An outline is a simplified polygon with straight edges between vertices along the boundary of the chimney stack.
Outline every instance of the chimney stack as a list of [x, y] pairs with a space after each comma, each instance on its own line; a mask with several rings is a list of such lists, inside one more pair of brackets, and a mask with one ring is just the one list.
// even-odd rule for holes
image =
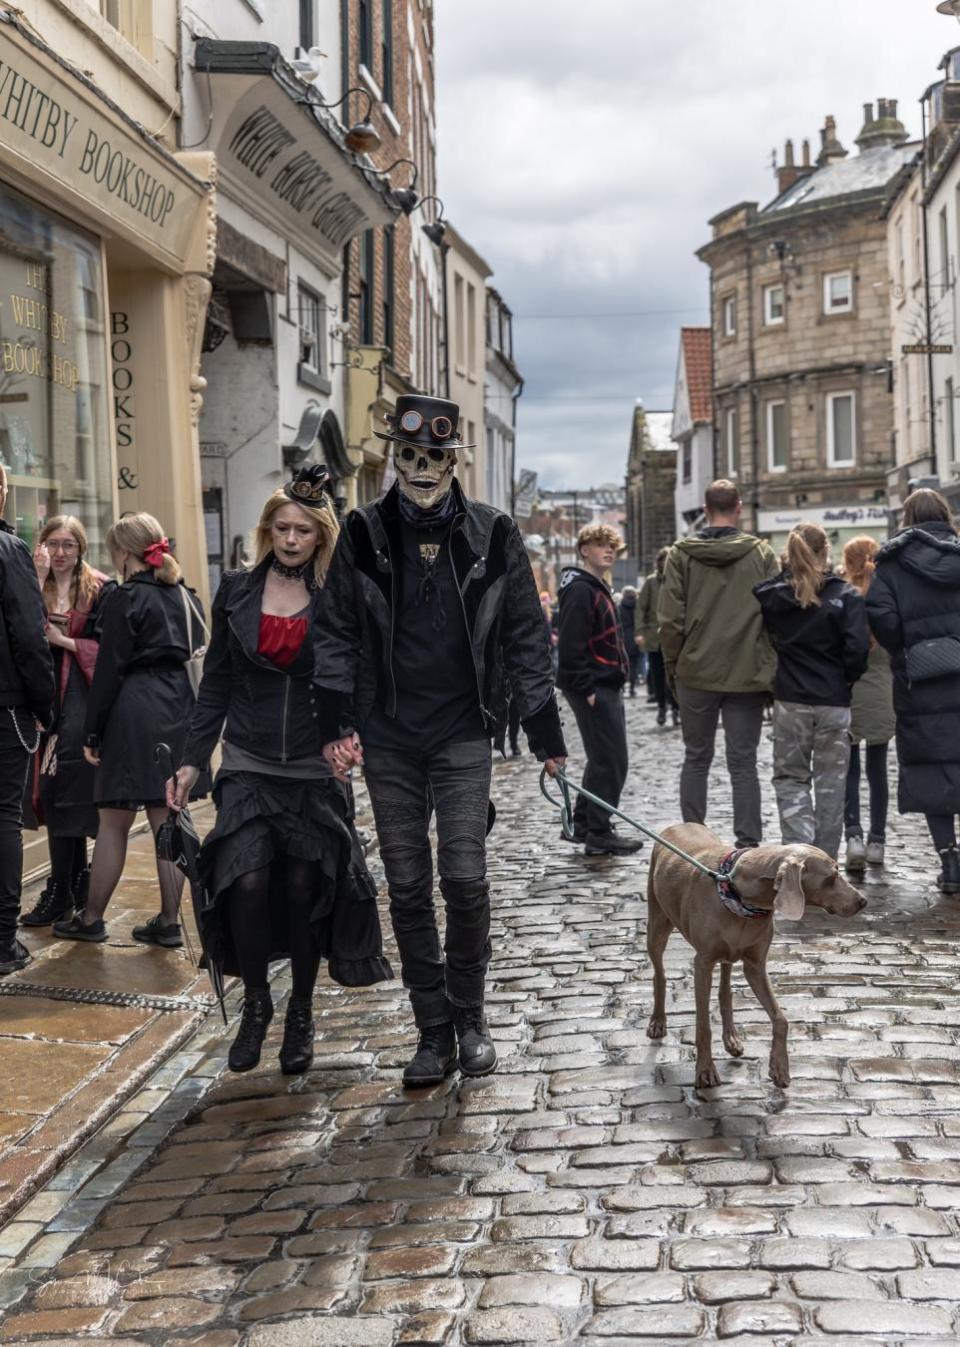
[[796, 166], [793, 140], [788, 139], [785, 145], [784, 164], [776, 169], [779, 194], [783, 194], [799, 177], [803, 176], [802, 171]]
[[825, 124], [820, 133], [821, 139], [821, 149], [817, 162], [818, 168], [827, 166], [834, 160], [838, 160], [848, 156], [848, 152], [838, 140], [836, 130], [836, 120], [834, 116], [828, 115], [825, 120]]
[[877, 116], [874, 120], [872, 104], [864, 105], [864, 124], [856, 140], [856, 144], [861, 152], [881, 147], [889, 147], [901, 144], [907, 140], [908, 134], [897, 116], [898, 99], [878, 98], [877, 103]]
[[812, 169], [811, 156], [811, 148], [809, 139], [804, 138], [802, 149], [802, 167], [808, 169]]

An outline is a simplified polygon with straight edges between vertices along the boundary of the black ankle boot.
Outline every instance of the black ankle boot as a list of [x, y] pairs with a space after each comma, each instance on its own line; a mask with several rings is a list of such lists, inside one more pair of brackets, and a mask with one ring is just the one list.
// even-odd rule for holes
[[20, 924], [27, 927], [38, 927], [48, 925], [60, 917], [68, 917], [73, 914], [74, 904], [72, 896], [63, 894], [62, 888], [51, 879], [41, 893], [37, 903], [31, 911], [23, 913], [20, 918]]
[[942, 870], [939, 880], [940, 890], [945, 894], [960, 894], [960, 852], [956, 846], [952, 846], [941, 851]]
[[457, 1067], [457, 1045], [453, 1024], [448, 1022], [438, 1025], [420, 1028], [417, 1052], [403, 1071], [403, 1086], [416, 1088], [438, 1084]]
[[459, 1061], [461, 1072], [469, 1076], [484, 1076], [492, 1072], [497, 1064], [497, 1054], [483, 1014], [483, 1005], [471, 1007], [454, 1007], [453, 1012], [459, 1047]]
[[75, 876], [73, 883], [73, 906], [79, 910], [85, 907], [89, 891], [91, 869], [89, 865], [84, 865]]
[[283, 1039], [279, 1056], [282, 1073], [286, 1075], [302, 1074], [308, 1070], [313, 1059], [314, 1025], [312, 1017], [312, 1001], [310, 997], [291, 997], [286, 1010]]
[[255, 1068], [259, 1063], [262, 1045], [273, 1016], [272, 998], [268, 989], [256, 989], [245, 993], [241, 1019], [237, 1034], [228, 1054], [228, 1064], [231, 1071], [242, 1072]]

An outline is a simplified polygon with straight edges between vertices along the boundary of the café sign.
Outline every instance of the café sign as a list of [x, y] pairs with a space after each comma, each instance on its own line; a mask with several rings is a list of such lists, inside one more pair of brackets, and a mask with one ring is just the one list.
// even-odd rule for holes
[[207, 189], [160, 147], [152, 143], [85, 82], [62, 75], [59, 67], [49, 65], [46, 50], [39, 42], [28, 47], [8, 17], [0, 14], [0, 154], [17, 166], [28, 180], [42, 180], [59, 198], [70, 192], [92, 207], [116, 229], [148, 241], [179, 260], [185, 255], [194, 226], [196, 208]]

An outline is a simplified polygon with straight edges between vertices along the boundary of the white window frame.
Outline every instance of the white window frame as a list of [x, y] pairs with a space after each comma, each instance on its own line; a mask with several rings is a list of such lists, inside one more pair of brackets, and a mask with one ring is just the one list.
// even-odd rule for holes
[[[786, 288], [783, 282], [776, 282], [763, 286], [763, 309], [764, 325], [769, 327], [785, 325], [786, 317]], [[781, 296], [780, 315], [775, 314], [773, 310], [773, 295], [779, 290]]]
[[[824, 273], [823, 278], [823, 311], [825, 315], [832, 315], [852, 313], [854, 308], [854, 279], [852, 269], [847, 268], [843, 270]], [[832, 298], [831, 291], [831, 283], [843, 277], [847, 278], [849, 282], [849, 295], [846, 303], [835, 303]]]
[[[827, 439], [827, 463], [830, 468], [847, 468], [856, 466], [857, 452], [857, 402], [856, 391], [847, 389], [831, 392], [826, 395], [825, 404]], [[838, 459], [835, 433], [834, 406], [840, 399], [849, 399], [851, 408], [850, 424], [851, 434], [850, 458]]]
[[740, 440], [739, 415], [739, 407], [734, 406], [726, 409], [725, 416], [725, 444], [727, 477], [736, 480], [739, 458]]
[[724, 338], [737, 337], [737, 298], [735, 293], [724, 296], [722, 300], [722, 326]]
[[[787, 405], [786, 399], [781, 398], [768, 400], [765, 405], [765, 416], [767, 459], [767, 468], [769, 473], [784, 473], [788, 470], [790, 453]], [[780, 406], [783, 410], [783, 424], [785, 439], [785, 451], [786, 461], [782, 464], [774, 464], [774, 410]]]
[[[324, 341], [326, 329], [325, 317], [326, 307], [324, 296], [299, 280], [297, 287], [298, 347], [298, 371], [322, 380], [326, 378]], [[312, 348], [312, 358], [304, 358], [305, 345], [309, 344]], [[305, 316], [309, 313], [315, 313], [316, 324], [307, 323]]]

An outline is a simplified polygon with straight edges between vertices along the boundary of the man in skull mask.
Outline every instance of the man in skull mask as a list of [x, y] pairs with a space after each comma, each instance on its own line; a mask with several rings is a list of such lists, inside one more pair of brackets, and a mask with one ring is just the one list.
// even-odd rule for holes
[[[397, 480], [383, 498], [353, 511], [346, 519], [325, 583], [323, 614], [315, 649], [318, 719], [325, 756], [339, 775], [364, 762], [389, 891], [392, 922], [419, 1035], [418, 1050], [403, 1072], [406, 1086], [435, 1085], [459, 1065], [465, 1075], [486, 1076], [497, 1064], [483, 1011], [485, 973], [490, 956], [490, 905], [485, 852], [491, 770], [490, 736], [502, 735], [506, 717], [504, 682], [509, 679], [532, 750], [552, 774], [566, 754], [552, 678], [550, 653], [534, 577], [518, 530], [507, 514], [465, 497], [453, 470], [461, 441], [457, 404], [432, 397], [401, 395], [384, 439], [393, 442]], [[441, 952], [433, 904], [433, 866], [428, 830], [431, 813], [436, 812], [440, 885], [446, 908], [446, 944]]]

